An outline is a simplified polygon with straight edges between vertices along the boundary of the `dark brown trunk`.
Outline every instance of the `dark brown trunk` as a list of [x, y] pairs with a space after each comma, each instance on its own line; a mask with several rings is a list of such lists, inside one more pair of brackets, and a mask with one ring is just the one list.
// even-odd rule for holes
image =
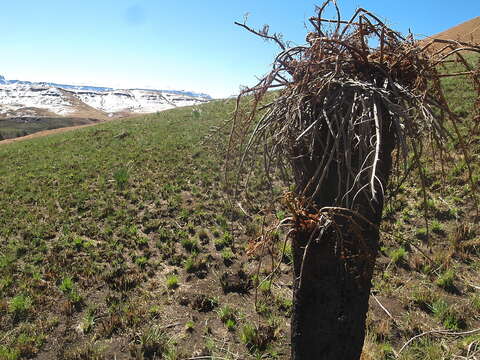
[[[374, 263], [378, 241], [379, 232], [371, 228], [364, 233], [364, 239], [370, 250], [370, 255], [354, 261], [349, 261], [338, 255], [338, 245], [337, 236], [331, 231], [326, 232], [321, 239], [310, 244], [303, 268], [300, 286], [300, 272], [306, 244], [305, 235], [300, 233], [294, 242], [294, 307], [292, 321], [292, 358], [296, 360], [318, 359], [333, 360], [351, 360], [359, 358], [362, 350], [365, 332], [365, 322]], [[337, 218], [338, 223], [345, 222], [345, 218]]]
[[[361, 236], [350, 230], [352, 225], [349, 219], [343, 216], [336, 216], [334, 220], [337, 226], [330, 226], [316, 241], [311, 241], [306, 256], [304, 254], [311, 232], [299, 230], [292, 242], [294, 262], [294, 305], [292, 317], [292, 360], [356, 360], [360, 358], [365, 336], [365, 324], [372, 276], [379, 243], [379, 230], [361, 219], [355, 219], [362, 227]], [[387, 131], [383, 135], [383, 145], [380, 157], [379, 177], [385, 189], [392, 162], [391, 154], [394, 144], [394, 137]], [[377, 201], [373, 202], [366, 198], [360, 200], [358, 212], [372, 223], [378, 226], [380, 222], [384, 198], [379, 190]], [[325, 190], [317, 200], [317, 207], [331, 206], [338, 182], [336, 169], [331, 169]], [[343, 234], [340, 242], [338, 232]]]

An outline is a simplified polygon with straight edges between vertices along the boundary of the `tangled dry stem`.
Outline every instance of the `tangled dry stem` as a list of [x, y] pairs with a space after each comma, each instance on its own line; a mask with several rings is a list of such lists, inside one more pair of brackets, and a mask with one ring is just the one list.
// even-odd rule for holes
[[[465, 52], [480, 52], [480, 46], [449, 40], [435, 40], [425, 43], [417, 42], [411, 34], [406, 37], [391, 29], [376, 16], [364, 9], [358, 9], [348, 21], [342, 20], [335, 1], [329, 0], [316, 10], [318, 15], [309, 19], [314, 30], [307, 35], [307, 45], [288, 48], [277, 34], [269, 35], [267, 30], [257, 31], [244, 24], [238, 24], [256, 35], [278, 43], [281, 51], [276, 57], [271, 71], [254, 87], [246, 89], [239, 95], [230, 137], [227, 170], [241, 172], [252, 165], [255, 153], [263, 152], [265, 171], [269, 176], [279, 169], [285, 180], [296, 183], [296, 194], [317, 203], [329, 172], [336, 171], [339, 180], [334, 201], [328, 205], [354, 210], [360, 198], [375, 202], [385, 191], [379, 171], [379, 157], [386, 135], [392, 137], [396, 145], [395, 159], [406, 169], [409, 160], [413, 160], [413, 168], [418, 168], [423, 182], [422, 140], [427, 138], [433, 142], [434, 146], [443, 150], [447, 138], [454, 139], [459, 143], [468, 168], [472, 192], [476, 202], [475, 188], [465, 136], [460, 129], [463, 125], [460, 118], [453, 113], [444, 97], [440, 80], [443, 76], [469, 76], [474, 83], [478, 96], [474, 124], [480, 121], [480, 65], [475, 68], [465, 59]], [[439, 71], [439, 66], [453, 60], [464, 66], [466, 71], [445, 74]], [[276, 88], [281, 89], [277, 97], [268, 105], [261, 105], [268, 91]], [[336, 11], [337, 19], [324, 19], [323, 14], [327, 6], [334, 4]], [[250, 109], [242, 108], [241, 99], [246, 95], [253, 95]]]

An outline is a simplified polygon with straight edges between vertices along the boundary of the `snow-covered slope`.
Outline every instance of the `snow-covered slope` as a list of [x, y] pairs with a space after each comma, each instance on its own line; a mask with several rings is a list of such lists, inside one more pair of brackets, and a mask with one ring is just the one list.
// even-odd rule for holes
[[113, 90], [107, 91], [69, 90], [84, 103], [96, 109], [109, 113], [123, 112], [146, 113], [160, 111], [178, 106], [183, 106], [194, 105], [198, 103], [207, 101], [207, 99], [183, 95], [179, 95], [157, 91], [141, 90]]
[[63, 94], [61, 89], [53, 87], [49, 87], [33, 85], [5, 84], [7, 85], [0, 85], [0, 113], [8, 114], [23, 108], [37, 108], [45, 110], [58, 115], [68, 115], [74, 113], [75, 109], [73, 105]]
[[198, 104], [211, 100], [210, 95], [181, 91], [137, 89], [129, 89], [123, 90], [100, 87], [67, 85], [43, 82], [37, 83], [15, 80], [7, 80], [0, 75], [0, 116], [4, 117], [13, 116], [26, 116], [37, 110], [36, 115], [45, 115], [74, 116], [79, 115], [87, 117], [98, 117], [122, 115], [133, 113], [149, 113], [168, 109], [179, 106], [185, 106]]

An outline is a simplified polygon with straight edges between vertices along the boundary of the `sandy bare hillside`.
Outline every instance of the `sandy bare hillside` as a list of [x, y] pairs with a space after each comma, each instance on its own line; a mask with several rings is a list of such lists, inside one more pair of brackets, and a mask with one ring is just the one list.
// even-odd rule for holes
[[480, 15], [470, 20], [444, 31], [440, 33], [427, 38], [424, 40], [437, 38], [438, 39], [449, 39], [480, 44]]

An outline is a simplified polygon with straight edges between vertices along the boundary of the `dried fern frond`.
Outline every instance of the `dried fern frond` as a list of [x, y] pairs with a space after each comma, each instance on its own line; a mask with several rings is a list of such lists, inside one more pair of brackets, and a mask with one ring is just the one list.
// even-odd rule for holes
[[[337, 19], [323, 19], [323, 13], [327, 5], [336, 5], [335, 1], [327, 1], [310, 20], [314, 30], [307, 35], [307, 45], [287, 48], [277, 35], [270, 35], [265, 31], [256, 31], [243, 24], [239, 25], [259, 36], [277, 42], [281, 49], [273, 64], [273, 69], [253, 87], [245, 90], [239, 96], [230, 139], [227, 171], [241, 172], [252, 165], [253, 153], [264, 153], [265, 171], [270, 174], [280, 169], [287, 180], [296, 184], [295, 194], [306, 197], [321, 206], [337, 206], [354, 210], [359, 199], [374, 202], [385, 192], [382, 169], [379, 165], [380, 152], [396, 148], [395, 157], [406, 169], [408, 156], [413, 156], [414, 167], [422, 168], [422, 139], [431, 139], [436, 147], [443, 149], [448, 139], [454, 139], [459, 143], [468, 166], [472, 190], [475, 186], [465, 136], [460, 130], [462, 120], [454, 114], [444, 97], [440, 79], [445, 76], [469, 76], [474, 83], [480, 100], [480, 66], [473, 68], [464, 58], [466, 52], [480, 53], [480, 46], [447, 40], [433, 40], [427, 43], [419, 43], [410, 35], [406, 37], [391, 29], [373, 14], [360, 8], [349, 21], [341, 20], [337, 7]], [[439, 65], [454, 58], [465, 67], [465, 71], [454, 74], [439, 73]], [[319, 198], [320, 189], [328, 185], [328, 175], [337, 171], [338, 184], [334, 185], [335, 192], [329, 199]], [[271, 103], [263, 106], [262, 101], [269, 90], [280, 88], [278, 95]], [[253, 95], [249, 112], [240, 106], [244, 95]], [[477, 105], [474, 119], [479, 120], [479, 109]]]

